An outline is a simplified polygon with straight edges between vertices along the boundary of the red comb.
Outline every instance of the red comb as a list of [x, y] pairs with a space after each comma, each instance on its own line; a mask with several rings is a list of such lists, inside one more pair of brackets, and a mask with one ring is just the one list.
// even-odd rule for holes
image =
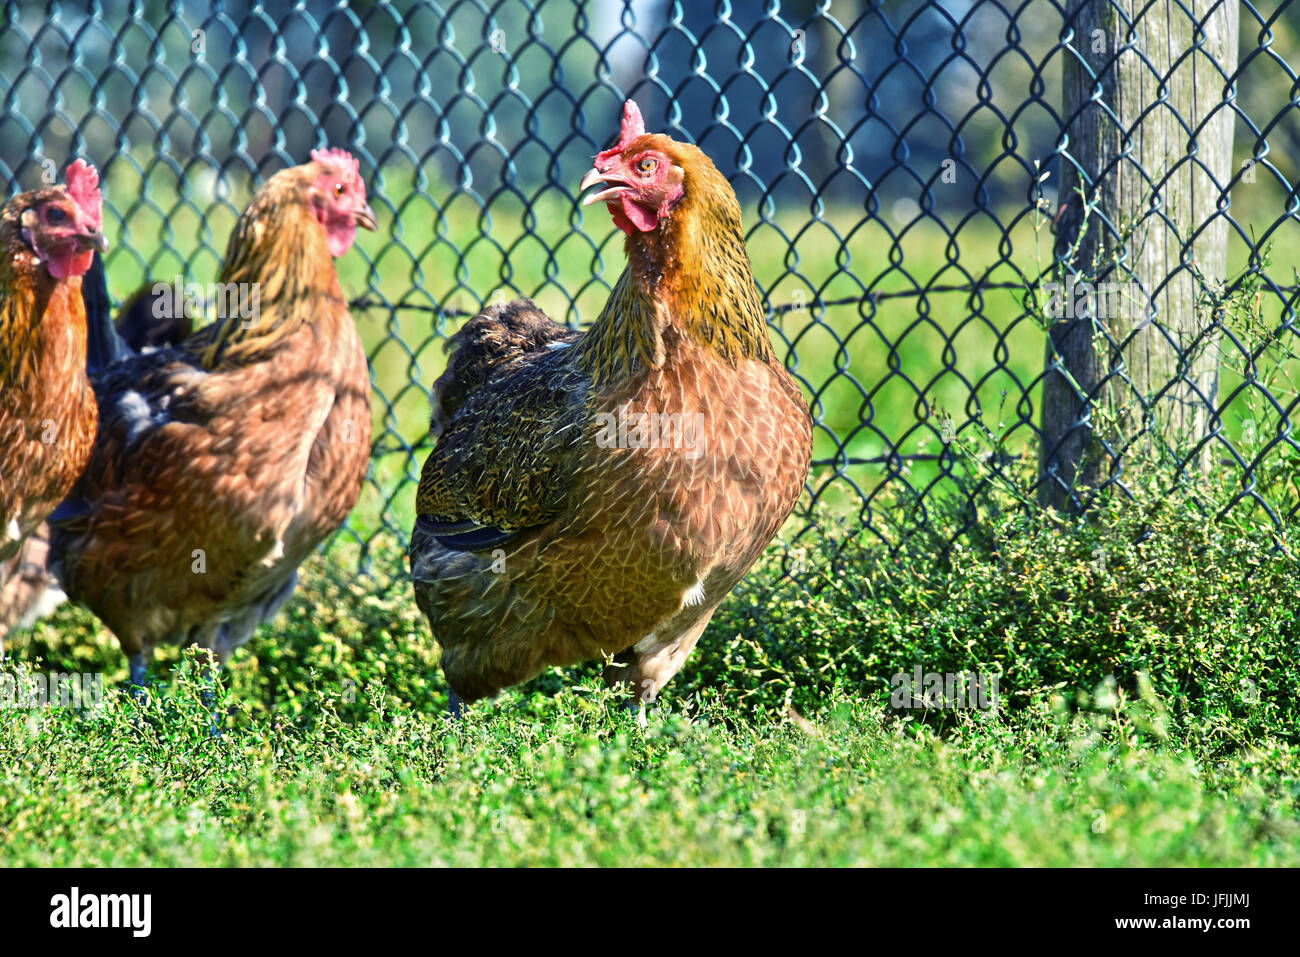
[[102, 195], [98, 185], [99, 175], [95, 167], [79, 158], [66, 171], [66, 189], [68, 194], [75, 202], [94, 229], [102, 229]]
[[638, 106], [634, 100], [629, 99], [625, 102], [619, 143], [614, 146], [597, 154], [596, 161], [599, 162], [612, 159], [621, 153], [632, 141], [646, 132], [643, 118]]
[[359, 161], [346, 151], [336, 148], [326, 150], [318, 149], [311, 151], [311, 159], [316, 162], [327, 164], [333, 164], [342, 167], [345, 172], [349, 171], [359, 178]]

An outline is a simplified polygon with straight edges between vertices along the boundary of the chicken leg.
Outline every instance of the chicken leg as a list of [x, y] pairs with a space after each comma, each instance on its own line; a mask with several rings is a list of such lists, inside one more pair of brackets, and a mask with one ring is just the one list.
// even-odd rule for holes
[[617, 657], [604, 671], [603, 676], [609, 686], [625, 685], [633, 696], [627, 703], [628, 708], [638, 708], [638, 725], [643, 728], [647, 727], [646, 705], [656, 700], [661, 690], [680, 669], [697, 642], [713, 612], [711, 607], [702, 618], [675, 638], [661, 640], [653, 633]]

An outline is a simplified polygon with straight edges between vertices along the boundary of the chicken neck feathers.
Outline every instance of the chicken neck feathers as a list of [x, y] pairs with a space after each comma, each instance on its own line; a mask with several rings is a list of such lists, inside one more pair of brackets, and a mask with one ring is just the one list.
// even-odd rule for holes
[[259, 307], [251, 320], [235, 313], [219, 317], [213, 324], [193, 334], [185, 344], [207, 370], [234, 366], [253, 360], [296, 332], [302, 324], [344, 318], [349, 326], [352, 322], [324, 234], [302, 198], [303, 167], [297, 167], [282, 171], [267, 181], [238, 221], [229, 242], [226, 260], [218, 281], [230, 285], [246, 284], [257, 289]]

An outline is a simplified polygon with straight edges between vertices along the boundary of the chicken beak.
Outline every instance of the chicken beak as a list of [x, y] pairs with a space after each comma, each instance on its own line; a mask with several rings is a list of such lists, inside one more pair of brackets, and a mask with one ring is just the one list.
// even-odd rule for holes
[[628, 188], [626, 184], [617, 179], [616, 175], [603, 173], [594, 167], [583, 178], [580, 183], [580, 193], [598, 184], [610, 184], [610, 188], [594, 193], [584, 198], [581, 205], [588, 206], [598, 202], [612, 200]]
[[377, 230], [378, 223], [374, 212], [368, 204], [364, 204], [360, 209], [356, 210], [354, 216], [356, 224], [368, 230], [373, 231]]
[[97, 251], [102, 254], [107, 253], [109, 247], [105, 236], [102, 231], [96, 230], [87, 230], [79, 235], [78, 238], [86, 247]]

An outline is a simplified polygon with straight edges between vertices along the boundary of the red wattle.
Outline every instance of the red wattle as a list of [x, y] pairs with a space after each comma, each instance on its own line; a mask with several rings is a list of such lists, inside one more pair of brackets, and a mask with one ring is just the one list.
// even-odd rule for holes
[[658, 216], [657, 211], [650, 209], [639, 203], [624, 193], [620, 197], [623, 213], [631, 225], [641, 231], [646, 232], [654, 230], [658, 223]]
[[631, 236], [636, 229], [624, 214], [622, 210], [621, 205], [614, 201], [607, 203], [607, 207], [613, 219], [615, 225], [627, 235]]
[[352, 245], [356, 238], [357, 228], [353, 221], [336, 221], [326, 226], [327, 242], [331, 255], [336, 258], [343, 256]]
[[88, 251], [84, 252], [74, 252], [61, 255], [51, 256], [46, 262], [47, 269], [53, 278], [60, 279], [84, 275], [92, 265], [93, 259], [93, 252]]

